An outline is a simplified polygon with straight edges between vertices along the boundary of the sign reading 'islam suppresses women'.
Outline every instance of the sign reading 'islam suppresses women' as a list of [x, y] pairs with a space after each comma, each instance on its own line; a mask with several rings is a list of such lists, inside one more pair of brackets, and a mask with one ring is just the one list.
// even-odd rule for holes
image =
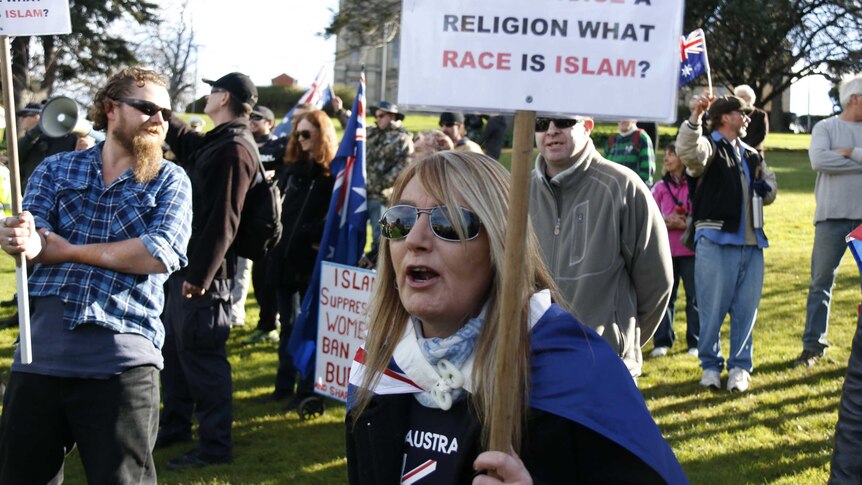
[[315, 392], [342, 401], [346, 400], [351, 365], [356, 352], [364, 342], [367, 326], [366, 320], [367, 308], [375, 278], [375, 272], [358, 268], [324, 261], [320, 269], [319, 321], [316, 350], [315, 377]]
[[0, 35], [7, 36], [44, 35], [66, 34], [71, 33], [70, 13], [68, 0], [0, 0]]
[[564, 113], [659, 120], [675, 119], [678, 69], [680, 60], [679, 47], [684, 5], [682, 0], [426, 0], [403, 0], [398, 102], [413, 107], [454, 107], [498, 112], [524, 110], [546, 113]]

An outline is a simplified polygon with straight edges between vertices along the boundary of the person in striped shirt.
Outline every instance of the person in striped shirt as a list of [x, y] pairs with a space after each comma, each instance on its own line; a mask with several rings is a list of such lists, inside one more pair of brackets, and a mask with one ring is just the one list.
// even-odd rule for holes
[[646, 184], [651, 187], [653, 175], [655, 171], [655, 153], [653, 145], [647, 133], [636, 126], [637, 120], [622, 120], [617, 123], [619, 131], [609, 137], [604, 150], [605, 158], [635, 171]]

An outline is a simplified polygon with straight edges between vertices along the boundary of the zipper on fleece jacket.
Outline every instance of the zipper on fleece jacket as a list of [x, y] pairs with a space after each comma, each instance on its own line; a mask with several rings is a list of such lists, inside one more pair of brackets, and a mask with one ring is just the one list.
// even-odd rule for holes
[[557, 250], [558, 238], [561, 232], [561, 211], [560, 207], [561, 203], [558, 195], [558, 191], [545, 176], [543, 182], [549, 191], [554, 202], [555, 212], [554, 216], [556, 221], [554, 227], [554, 237], [552, 245], [551, 256], [553, 259], [553, 265], [549, 264], [552, 275], [556, 277], [556, 270], [559, 266], [559, 255]]

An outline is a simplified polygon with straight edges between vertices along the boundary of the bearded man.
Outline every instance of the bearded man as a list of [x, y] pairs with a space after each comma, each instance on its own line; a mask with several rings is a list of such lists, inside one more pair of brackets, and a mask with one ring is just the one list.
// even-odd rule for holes
[[159, 370], [163, 365], [161, 350], [166, 335], [160, 319], [164, 301], [163, 286], [170, 274], [188, 263], [185, 253], [191, 230], [191, 185], [183, 169], [162, 160], [161, 148], [171, 114], [165, 80], [153, 71], [129, 67], [112, 76], [96, 96], [91, 112], [96, 129], [106, 129], [107, 140], [85, 151], [62, 153], [46, 158], [31, 175], [21, 214], [1, 220], [0, 247], [9, 255], [23, 254], [33, 267], [30, 283], [33, 362], [25, 365], [16, 349], [0, 422], [0, 483], [44, 483], [62, 480], [64, 457], [76, 443], [89, 483], [157, 483], [152, 451], [157, 437], [159, 404]]

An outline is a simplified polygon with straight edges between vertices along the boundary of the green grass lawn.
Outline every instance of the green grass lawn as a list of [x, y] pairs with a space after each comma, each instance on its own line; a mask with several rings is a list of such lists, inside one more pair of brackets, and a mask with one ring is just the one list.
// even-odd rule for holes
[[[666, 358], [646, 359], [640, 384], [646, 402], [693, 483], [825, 483], [828, 474], [838, 402], [855, 325], [856, 306], [859, 301], [859, 274], [849, 254], [841, 265], [834, 295], [829, 335], [832, 345], [823, 364], [811, 369], [795, 369], [790, 364], [801, 350], [800, 336], [803, 328], [811, 246], [813, 241], [814, 177], [804, 151], [769, 151], [767, 156], [778, 177], [780, 189], [776, 203], [766, 208], [766, 226], [771, 246], [766, 252], [766, 281], [754, 338], [755, 369], [751, 391], [741, 395], [707, 390], [697, 384], [700, 374], [697, 360], [685, 354], [683, 341]], [[267, 344], [249, 347], [239, 344], [256, 322], [257, 312], [252, 298], [248, 304], [248, 326], [234, 331], [228, 344], [235, 386], [235, 463], [182, 473], [165, 471], [165, 462], [189, 448], [180, 444], [155, 453], [161, 484], [343, 483], [346, 479], [343, 439], [344, 406], [328, 400], [325, 417], [302, 423], [295, 413], [285, 414], [277, 404], [262, 403], [257, 399], [270, 392], [276, 366], [275, 345]], [[7, 299], [14, 290], [14, 268], [10, 258], [0, 258], [0, 298]], [[16, 330], [0, 330], [0, 368], [8, 373]], [[75, 455], [67, 461], [67, 483], [86, 483], [79, 461]], [[683, 297], [678, 298], [676, 334], [685, 335]], [[790, 137], [786, 143], [803, 144]], [[729, 346], [724, 331], [723, 348]]]

